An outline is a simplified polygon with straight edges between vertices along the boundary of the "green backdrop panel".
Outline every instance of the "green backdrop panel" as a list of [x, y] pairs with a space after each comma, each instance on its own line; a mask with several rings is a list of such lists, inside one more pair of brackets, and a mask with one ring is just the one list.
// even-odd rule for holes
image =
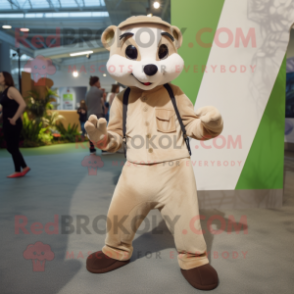
[[[185, 62], [185, 68], [179, 77], [172, 82], [177, 85], [178, 85], [194, 104], [199, 91], [204, 72], [201, 67], [206, 65], [211, 49], [211, 45], [206, 44], [212, 44], [222, 10], [223, 6], [225, 0], [205, 0], [200, 1], [196, 0], [171, 0], [171, 24], [179, 27], [183, 34], [183, 42], [182, 46], [179, 50], [179, 53], [183, 58]], [[204, 28], [208, 29], [211, 31], [199, 33]]]
[[236, 186], [236, 189], [283, 189], [283, 176], [284, 154], [284, 141], [285, 119], [285, 98], [286, 76], [286, 56], [285, 56], [265, 110], [246, 161]]

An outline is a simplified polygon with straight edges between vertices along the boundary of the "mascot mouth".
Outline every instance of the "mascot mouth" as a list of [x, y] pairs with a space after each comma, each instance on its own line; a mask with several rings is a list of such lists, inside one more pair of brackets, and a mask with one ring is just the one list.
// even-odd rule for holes
[[133, 74], [133, 73], [130, 74], [139, 82], [145, 86], [149, 86], [153, 84], [149, 82], [145, 83], [142, 82], [136, 78]]

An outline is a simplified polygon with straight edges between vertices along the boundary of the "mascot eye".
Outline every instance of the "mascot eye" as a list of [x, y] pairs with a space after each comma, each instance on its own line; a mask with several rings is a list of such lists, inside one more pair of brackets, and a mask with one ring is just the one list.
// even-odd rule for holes
[[135, 46], [131, 45], [129, 45], [126, 49], [125, 53], [128, 58], [133, 59], [137, 59], [138, 55], [138, 52]]
[[164, 59], [168, 54], [168, 48], [165, 44], [161, 44], [163, 45], [160, 45], [158, 53], [159, 59]]

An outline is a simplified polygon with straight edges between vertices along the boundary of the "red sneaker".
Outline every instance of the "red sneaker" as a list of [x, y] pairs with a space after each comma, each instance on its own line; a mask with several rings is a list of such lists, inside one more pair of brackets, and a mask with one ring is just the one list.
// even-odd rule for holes
[[8, 176], [6, 177], [8, 178], [15, 178], [22, 177], [25, 175], [21, 172], [16, 172]]
[[27, 168], [24, 168], [22, 172], [23, 176], [25, 176], [31, 169], [29, 167], [25, 167]]

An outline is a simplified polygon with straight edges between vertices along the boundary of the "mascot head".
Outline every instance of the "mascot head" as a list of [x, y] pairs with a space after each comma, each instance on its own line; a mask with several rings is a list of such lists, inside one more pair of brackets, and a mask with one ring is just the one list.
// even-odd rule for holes
[[102, 34], [101, 40], [105, 48], [110, 51], [110, 56], [106, 66], [110, 76], [122, 84], [128, 86], [134, 86], [146, 90], [150, 90], [158, 86], [169, 82], [175, 79], [181, 72], [185, 63], [177, 51], [182, 43], [182, 34], [178, 27], [172, 26], [158, 17], [137, 16], [133, 16], [116, 26], [109, 26]]

